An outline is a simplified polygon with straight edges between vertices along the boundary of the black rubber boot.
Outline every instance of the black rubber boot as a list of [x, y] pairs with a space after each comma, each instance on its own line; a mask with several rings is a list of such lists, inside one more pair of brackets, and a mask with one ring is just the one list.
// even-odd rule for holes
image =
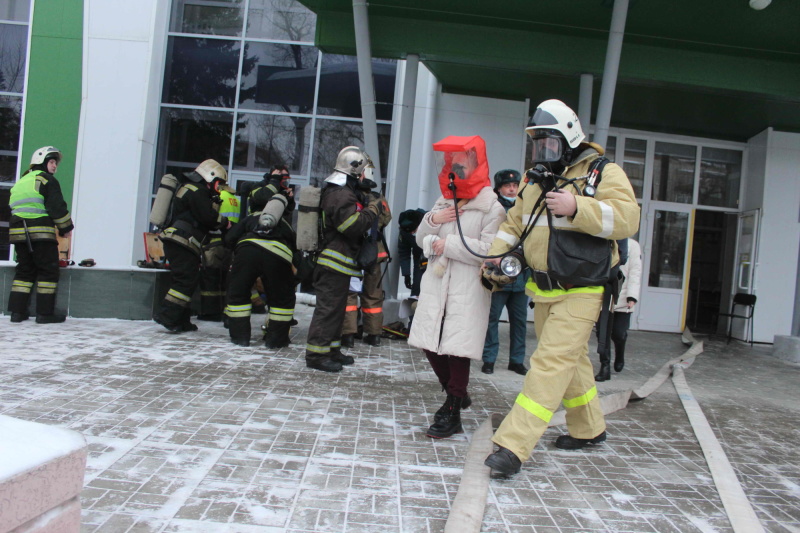
[[278, 349], [284, 347], [289, 346], [290, 342], [289, 334], [290, 328], [288, 322], [282, 322], [270, 321], [264, 336], [265, 347], [269, 349]]
[[202, 321], [221, 322], [223, 321], [223, 313], [216, 313], [214, 314], [198, 314], [197, 319]]
[[66, 315], [49, 314], [51, 315], [37, 315], [35, 322], [38, 324], [42, 324], [63, 323], [66, 319]]
[[355, 344], [354, 339], [354, 335], [352, 334], [344, 334], [341, 338], [341, 346], [347, 348], [354, 348]]
[[341, 364], [335, 361], [328, 355], [316, 355], [312, 356], [306, 355], [306, 367], [327, 372], [340, 372], [343, 368]]
[[623, 370], [625, 362], [624, 357], [624, 348], [622, 349], [616, 348], [615, 351], [614, 368], [615, 372], [620, 372]]
[[14, 323], [18, 323], [29, 319], [29, 314], [27, 313], [23, 313], [11, 312], [10, 322]]
[[562, 435], [557, 438], [555, 442], [555, 446], [560, 449], [569, 450], [575, 450], [583, 448], [588, 445], [592, 445], [599, 444], [605, 441], [607, 437], [606, 431], [604, 431], [596, 437], [589, 439], [583, 439], [575, 438], [569, 435]]
[[491, 468], [493, 477], [507, 477], [520, 472], [522, 462], [513, 452], [503, 447], [499, 447], [498, 451], [489, 455], [484, 462], [485, 465]]
[[[434, 422], [440, 422], [443, 417], [449, 412], [453, 402], [454, 396], [449, 393], [444, 403], [437, 411], [434, 415]], [[472, 402], [469, 394], [461, 399], [461, 409], [463, 410], [467, 409], [471, 406]]]
[[381, 342], [381, 338], [380, 335], [368, 334], [364, 336], [363, 341], [364, 343], [375, 347], [380, 346]]
[[439, 420], [434, 422], [427, 431], [426, 435], [433, 438], [448, 438], [454, 434], [463, 432], [460, 414], [463, 399], [459, 397], [448, 395], [448, 398], [451, 402], [450, 406], [445, 410]]
[[524, 376], [527, 374], [528, 370], [522, 363], [509, 363], [508, 367], [508, 371], [509, 370], [518, 374]]
[[250, 339], [248, 338], [242, 338], [232, 337], [231, 340], [232, 343], [239, 346], [248, 347], [250, 346]]
[[494, 365], [495, 363], [484, 362], [481, 369], [481, 372], [485, 374], [493, 374], [494, 372]]
[[598, 372], [595, 376], [595, 382], [601, 382], [606, 381], [610, 379], [610, 352], [599, 354], [599, 359], [601, 364], [600, 368]]
[[228, 331], [232, 342], [237, 345], [242, 346], [249, 346], [251, 337], [251, 325], [249, 316], [226, 317], [228, 324]]
[[334, 361], [344, 366], [350, 365], [354, 364], [354, 357], [344, 354], [338, 349], [332, 349], [330, 354], [330, 358]]

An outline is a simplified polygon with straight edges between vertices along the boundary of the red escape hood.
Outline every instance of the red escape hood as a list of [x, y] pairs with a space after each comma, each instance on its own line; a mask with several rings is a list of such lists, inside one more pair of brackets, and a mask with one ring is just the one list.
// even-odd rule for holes
[[[444, 164], [438, 175], [439, 185], [445, 199], [453, 199], [453, 191], [449, 189], [450, 181], [449, 176], [452, 171], [455, 175], [456, 196], [460, 199], [470, 199], [476, 197], [482, 188], [486, 186], [491, 186], [488, 163], [486, 153], [485, 141], [479, 136], [449, 136], [433, 144], [434, 151], [444, 152]], [[453, 162], [464, 164], [465, 158], [473, 164], [467, 166], [467, 171], [459, 173], [453, 171]], [[475, 165], [469, 173], [469, 166]]]

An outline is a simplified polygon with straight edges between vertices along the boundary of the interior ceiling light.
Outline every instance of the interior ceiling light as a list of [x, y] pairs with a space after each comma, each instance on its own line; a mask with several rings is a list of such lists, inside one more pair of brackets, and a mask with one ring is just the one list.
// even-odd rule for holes
[[752, 9], [757, 10], [762, 10], [768, 6], [769, 6], [772, 0], [749, 0], [749, 5]]

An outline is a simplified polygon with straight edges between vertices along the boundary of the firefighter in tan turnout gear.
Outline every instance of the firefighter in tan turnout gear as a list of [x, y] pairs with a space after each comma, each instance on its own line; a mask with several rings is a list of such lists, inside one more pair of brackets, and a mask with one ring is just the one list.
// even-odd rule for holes
[[73, 223], [59, 184], [54, 175], [62, 156], [56, 147], [48, 146], [36, 150], [32, 156], [29, 169], [11, 189], [9, 202], [11, 210], [9, 230], [9, 240], [14, 246], [17, 259], [17, 265], [8, 304], [12, 322], [21, 322], [28, 319], [30, 294], [35, 284], [37, 296], [36, 301], [37, 323], [64, 323], [65, 315], [54, 315], [59, 272], [59, 256], [56, 232], [62, 236], [67, 236], [73, 228]]
[[368, 232], [381, 213], [380, 199], [365, 195], [357, 186], [359, 180], [363, 179], [370, 160], [369, 156], [358, 147], [350, 146], [340, 150], [333, 173], [325, 179], [320, 206], [322, 223], [321, 248], [313, 276], [313, 282], [317, 300], [308, 334], [306, 348], [306, 362], [308, 367], [329, 372], [342, 371], [342, 365], [354, 364], [353, 357], [341, 353], [341, 334], [351, 277], [362, 277], [362, 266], [358, 260]]
[[530, 360], [530, 370], [511, 410], [492, 438], [500, 449], [487, 457], [485, 463], [495, 474], [510, 475], [519, 472], [522, 462], [528, 459], [560, 403], [564, 403], [569, 434], [558, 437], [555, 446], [562, 449], [577, 449], [606, 441], [605, 424], [593, 376], [593, 367], [587, 355], [589, 337], [600, 313], [604, 289], [602, 283], [584, 286], [559, 282], [553, 278], [559, 273], [548, 267], [548, 243], [551, 237], [549, 217], [555, 232], [574, 231], [609, 240], [600, 242], [611, 252], [610, 265], [619, 262], [615, 240], [632, 236], [639, 227], [639, 209], [630, 183], [623, 170], [614, 163], [606, 163], [598, 177], [589, 175], [593, 163], [605, 152], [601, 146], [586, 141], [577, 116], [573, 110], [558, 100], [548, 100], [539, 105], [526, 131], [533, 140], [533, 161], [538, 171], [527, 173], [531, 180], [520, 191], [517, 202], [508, 212], [507, 221], [501, 225], [490, 251], [491, 256], [516, 249], [528, 223], [533, 220], [542, 203], [546, 210], [523, 241], [524, 258], [533, 272], [525, 288], [535, 303], [534, 314], [538, 345]]
[[212, 159], [204, 160], [194, 171], [185, 174], [188, 181], [178, 188], [172, 203], [172, 217], [168, 227], [160, 234], [166, 257], [169, 261], [172, 279], [170, 287], [154, 320], [171, 332], [178, 333], [197, 330], [197, 326], [190, 322], [191, 311], [190, 306], [192, 296], [200, 282], [202, 249], [209, 237], [209, 232], [216, 230], [226, 230], [230, 225], [228, 219], [221, 215], [218, 208], [220, 187], [227, 182], [227, 173], [219, 163]]
[[[362, 315], [363, 335], [363, 343], [373, 346], [379, 346], [383, 327], [383, 311], [384, 293], [382, 285], [382, 265], [389, 260], [389, 254], [383, 236], [383, 231], [393, 218], [385, 197], [376, 191], [370, 191], [378, 185], [370, 179], [364, 178], [361, 182], [361, 189], [365, 192], [367, 197], [380, 199], [381, 205], [381, 213], [379, 217], [377, 226], [370, 229], [370, 238], [375, 239], [378, 246], [377, 261], [363, 271], [363, 281], [360, 292], [350, 292], [348, 296], [341, 342], [343, 347], [354, 347], [358, 324], [358, 317], [359, 301]], [[370, 163], [368, 169], [373, 168]]]

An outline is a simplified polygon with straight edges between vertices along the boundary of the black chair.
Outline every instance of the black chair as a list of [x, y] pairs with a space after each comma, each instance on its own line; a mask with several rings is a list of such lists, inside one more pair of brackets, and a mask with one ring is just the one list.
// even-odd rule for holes
[[[745, 328], [749, 321], [750, 333], [749, 342], [753, 347], [753, 320], [754, 308], [756, 301], [756, 297], [754, 294], [738, 293], [734, 295], [730, 313], [720, 313], [719, 316], [730, 318], [728, 331], [727, 342], [729, 343], [732, 338], [732, 324], [734, 318], [740, 318], [746, 321]], [[737, 314], [736, 310], [737, 306], [744, 307], [743, 314]], [[736, 339], [745, 342], [747, 340], [740, 339]]]

